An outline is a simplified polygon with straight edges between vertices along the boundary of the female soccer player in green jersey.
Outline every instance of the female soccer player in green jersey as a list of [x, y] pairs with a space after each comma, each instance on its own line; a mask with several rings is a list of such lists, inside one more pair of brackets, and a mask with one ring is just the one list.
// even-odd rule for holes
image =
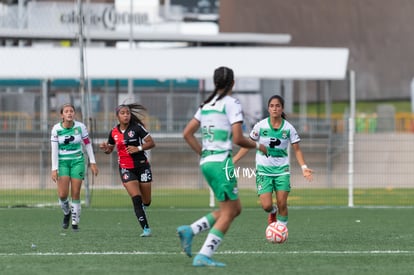
[[[290, 182], [290, 169], [288, 151], [289, 144], [291, 144], [298, 162], [302, 169], [303, 176], [309, 181], [311, 181], [313, 171], [306, 166], [304, 157], [299, 145], [300, 138], [296, 130], [286, 119], [284, 112], [284, 99], [278, 95], [274, 95], [268, 101], [268, 107], [269, 117], [260, 121], [255, 125], [250, 133], [250, 138], [255, 141], [267, 147], [267, 156], [259, 151], [256, 152], [256, 186], [262, 208], [269, 213], [268, 218], [268, 224], [278, 221], [286, 225], [288, 222], [288, 212], [287, 201], [288, 195], [291, 189]], [[241, 148], [233, 158], [234, 163], [241, 159], [249, 150], [245, 148]], [[273, 204], [272, 199], [274, 191], [276, 196], [277, 206]]]
[[[57, 190], [60, 204], [64, 214], [62, 226], [66, 230], [69, 226], [70, 218], [73, 231], [79, 231], [78, 225], [80, 221], [81, 207], [80, 194], [82, 182], [85, 176], [85, 159], [82, 147], [83, 144], [89, 158], [90, 166], [93, 175], [97, 177], [98, 171], [92, 146], [86, 126], [82, 123], [75, 120], [75, 109], [73, 105], [69, 104], [64, 104], [60, 112], [62, 121], [54, 125], [51, 131], [51, 152], [52, 172], [51, 177], [53, 181], [57, 183]], [[69, 188], [71, 191], [71, 204], [69, 201]]]
[[[200, 163], [201, 170], [205, 178], [219, 202], [219, 209], [212, 212], [202, 217], [191, 224], [178, 227], [177, 231], [184, 252], [191, 258], [191, 247], [193, 237], [203, 231], [210, 230], [201, 249], [193, 261], [193, 266], [207, 266], [222, 267], [226, 264], [213, 260], [211, 257], [222, 241], [233, 220], [241, 213], [241, 204], [238, 196], [237, 181], [234, 172], [234, 166], [232, 160], [232, 147], [233, 143], [243, 147], [259, 149], [262, 153], [266, 154], [266, 148], [258, 143], [244, 137], [242, 132], [243, 114], [240, 102], [231, 96], [234, 83], [234, 75], [232, 69], [225, 67], [218, 67], [214, 73], [214, 79], [215, 90], [201, 105], [194, 116], [187, 125], [183, 132], [184, 139], [197, 154], [201, 156]], [[200, 144], [195, 134], [201, 127], [202, 144]]]

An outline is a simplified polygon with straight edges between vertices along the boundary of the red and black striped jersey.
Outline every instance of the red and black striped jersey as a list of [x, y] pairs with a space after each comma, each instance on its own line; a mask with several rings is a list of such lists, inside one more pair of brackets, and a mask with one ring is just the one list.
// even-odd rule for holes
[[144, 139], [149, 135], [150, 135], [143, 125], [137, 124], [129, 125], [127, 129], [123, 133], [120, 129], [119, 124], [113, 128], [109, 134], [108, 140], [108, 144], [112, 145], [116, 145], [117, 150], [118, 154], [118, 161], [120, 168], [125, 168], [129, 169], [138, 167], [142, 163], [147, 161], [147, 156], [145, 151], [141, 151], [133, 154], [128, 153], [126, 149], [128, 145], [129, 146], [142, 146]]

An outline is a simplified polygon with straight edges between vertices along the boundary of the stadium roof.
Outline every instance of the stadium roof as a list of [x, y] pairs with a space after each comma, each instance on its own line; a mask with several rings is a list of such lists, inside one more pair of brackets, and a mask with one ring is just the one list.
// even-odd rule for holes
[[[250, 33], [229, 33], [207, 34], [199, 34], [163, 33], [156, 32], [152, 33], [146, 33], [138, 32], [131, 34], [127, 32], [99, 31], [94, 30], [89, 32], [86, 38], [91, 41], [110, 42], [128, 41], [132, 40], [136, 42], [185, 42], [199, 44], [203, 45], [208, 44], [214, 44], [249, 45], [274, 45], [287, 44], [291, 42], [291, 34], [272, 34]], [[0, 28], [0, 39], [33, 40], [78, 40], [78, 34], [73, 32], [58, 32], [27, 29], [8, 29]]]
[[[266, 47], [195, 47], [193, 48], [150, 49], [88, 48], [84, 50], [84, 60], [86, 77], [93, 79], [117, 79], [121, 78], [144, 79], [159, 79], [192, 78], [198, 79], [211, 78], [214, 68], [221, 66], [227, 66], [234, 69], [236, 78], [245, 77], [267, 79], [296, 79], [311, 80], [346, 79], [349, 52], [347, 48]], [[2, 47], [0, 51], [0, 59], [3, 63], [0, 67], [0, 79], [43, 79], [80, 78], [80, 50], [76, 48], [34, 48]]]

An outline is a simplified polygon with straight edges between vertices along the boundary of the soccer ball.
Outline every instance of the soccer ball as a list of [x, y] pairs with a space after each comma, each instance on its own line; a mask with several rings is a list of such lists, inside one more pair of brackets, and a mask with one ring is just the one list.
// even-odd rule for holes
[[280, 244], [286, 241], [288, 237], [288, 230], [287, 226], [282, 223], [278, 222], [273, 222], [267, 226], [265, 233], [266, 234], [266, 238], [268, 241], [272, 243], [276, 243]]

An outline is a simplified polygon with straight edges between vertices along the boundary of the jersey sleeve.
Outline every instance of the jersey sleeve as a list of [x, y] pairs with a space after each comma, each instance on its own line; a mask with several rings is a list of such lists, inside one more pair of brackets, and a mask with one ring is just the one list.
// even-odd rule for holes
[[108, 137], [107, 143], [111, 145], [115, 145], [115, 141], [112, 135], [113, 129], [112, 129], [109, 134]]
[[52, 128], [51, 133], [51, 161], [52, 171], [57, 170], [58, 170], [58, 149], [59, 151], [58, 145], [59, 147], [58, 140], [58, 136], [56, 126], [55, 124]]
[[89, 143], [89, 134], [85, 124], [81, 123], [79, 123], [81, 130], [81, 137], [85, 144], [85, 145]]
[[146, 129], [143, 125], [139, 124], [139, 129], [138, 133], [140, 137], [142, 140], [146, 138], [146, 137], [150, 135], [149, 131]]
[[226, 113], [229, 120], [230, 124], [233, 124], [239, 122], [243, 122], [243, 116], [242, 107], [240, 102], [238, 99], [231, 97], [229, 97], [228, 104], [226, 104]]
[[290, 141], [293, 145], [293, 143], [297, 143], [301, 140], [299, 135], [296, 129], [292, 126], [291, 125], [290, 134]]
[[201, 121], [201, 108], [198, 108], [198, 109], [195, 114], [193, 118], [199, 121]]
[[58, 170], [58, 162], [59, 164], [58, 157], [58, 142], [53, 142], [52, 140], [51, 145], [51, 165], [52, 171], [57, 170]]
[[259, 140], [260, 136], [260, 127], [259, 123], [256, 123], [250, 133], [249, 136], [252, 140], [257, 141]]
[[56, 125], [52, 128], [51, 133], [51, 142], [58, 142], [58, 136], [57, 132]]

